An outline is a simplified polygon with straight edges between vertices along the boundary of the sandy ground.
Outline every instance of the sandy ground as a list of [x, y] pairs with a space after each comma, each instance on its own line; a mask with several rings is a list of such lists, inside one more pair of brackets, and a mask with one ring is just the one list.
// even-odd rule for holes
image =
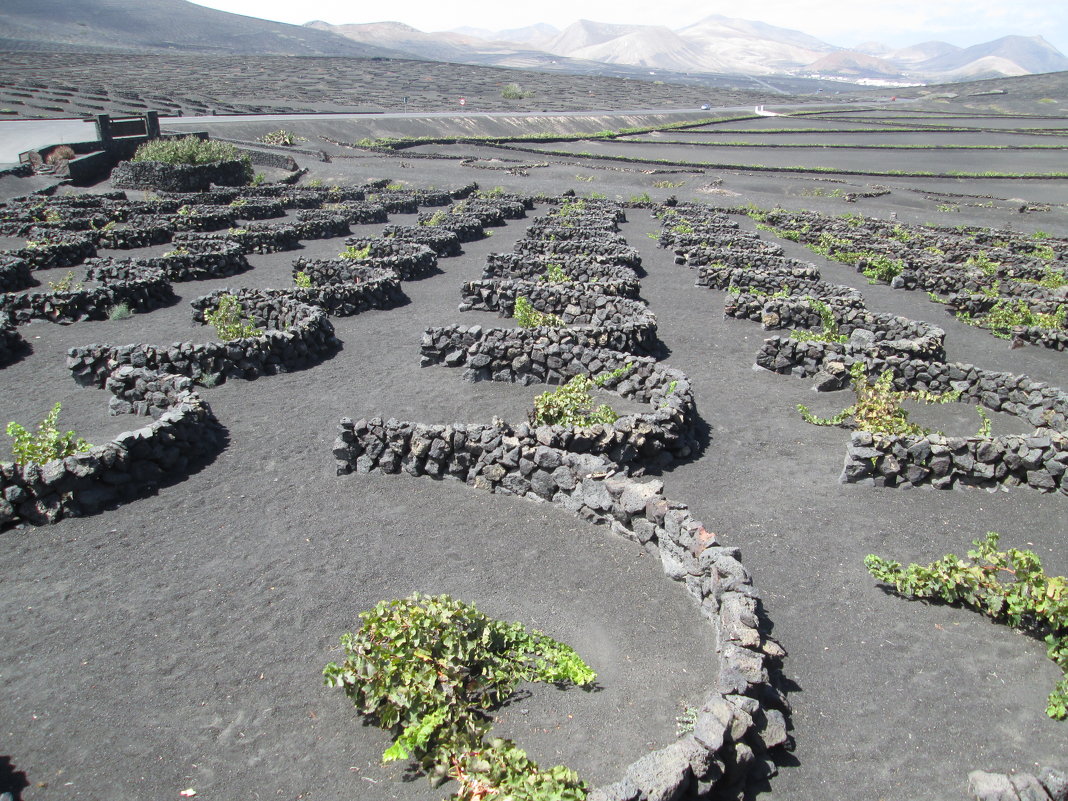
[[[311, 369], [203, 391], [231, 440], [214, 462], [159, 494], [94, 517], [3, 533], [2, 612], [0, 777], [27, 799], [170, 798], [191, 787], [199, 798], [432, 799], [442, 794], [377, 763], [386, 736], [364, 726], [341, 693], [321, 687], [319, 674], [358, 612], [389, 596], [448, 591], [496, 616], [533, 625], [577, 647], [600, 674], [599, 693], [538, 688], [501, 712], [499, 728], [544, 762], [565, 761], [593, 783], [617, 779], [626, 763], [674, 737], [675, 715], [700, 698], [714, 670], [714, 643], [688, 600], [633, 546], [546, 505], [478, 493], [457, 483], [386, 476], [335, 476], [330, 449], [338, 417], [379, 415], [432, 422], [522, 418], [536, 388], [464, 384], [454, 370], [418, 367], [418, 342], [424, 326], [477, 319], [456, 311], [460, 282], [478, 277], [487, 252], [510, 249], [527, 223], [517, 220], [441, 264], [442, 273], [404, 286], [409, 305], [335, 322], [343, 351]], [[724, 542], [741, 547], [787, 656], [796, 747], [757, 798], [788, 801], [964, 798], [968, 770], [1010, 771], [1048, 764], [1066, 769], [1064, 725], [1044, 717], [1045, 696], [1059, 676], [1040, 643], [963, 610], [905, 601], [882, 591], [862, 567], [868, 552], [912, 562], [964, 551], [989, 529], [1002, 532], [1003, 543], [1035, 549], [1051, 573], [1068, 574], [1065, 498], [1029, 492], [877, 490], [837, 483], [848, 433], [804, 425], [793, 409], [797, 402], [847, 406], [844, 394], [816, 398], [806, 382], [750, 369], [764, 334], [755, 323], [722, 319], [723, 294], [692, 287], [694, 275], [647, 237], [657, 226], [647, 211], [633, 210], [623, 232], [644, 258], [643, 296], [657, 315], [668, 363], [690, 375], [711, 439], [701, 456], [664, 474], [669, 497], [687, 503]], [[890, 216], [909, 222], [997, 225], [1068, 235], [1064, 206], [1024, 216], [1010, 198], [1057, 193], [1064, 184], [893, 180], [890, 194], [849, 204], [810, 190], [868, 185], [862, 178], [780, 176], [732, 171], [651, 175], [641, 165], [553, 162], [517, 175], [444, 161], [351, 152], [328, 163], [308, 161], [312, 177], [353, 183], [386, 176], [418, 186], [497, 185], [523, 193], [597, 192], [625, 199], [637, 194]], [[1, 372], [0, 419], [30, 422], [62, 399], [64, 423], [98, 440], [137, 422], [107, 417], [105, 393], [75, 387], [62, 366], [65, 348], [91, 342], [166, 341], [197, 336], [186, 301], [218, 286], [285, 286], [292, 257], [329, 255], [342, 247], [337, 240], [307, 244], [306, 252], [250, 257], [254, 270], [224, 281], [177, 285], [179, 304], [125, 321], [24, 328], [34, 354]], [[788, 253], [820, 264], [826, 280], [857, 285], [871, 309], [935, 321], [946, 328], [948, 357], [1068, 385], [1065, 355], [1034, 348], [1009, 351], [1002, 341], [951, 320], [923, 295], [870, 286], [850, 270], [786, 242]], [[938, 192], [960, 193], [954, 213], [937, 213]], [[503, 154], [467, 147], [488, 166]], [[682, 186], [654, 187], [668, 177]]]

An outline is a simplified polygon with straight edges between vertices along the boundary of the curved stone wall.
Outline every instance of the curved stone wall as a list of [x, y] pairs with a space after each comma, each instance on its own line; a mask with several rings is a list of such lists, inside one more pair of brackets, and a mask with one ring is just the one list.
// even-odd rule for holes
[[256, 290], [221, 291], [193, 300], [194, 320], [203, 322], [203, 312], [216, 305], [221, 294], [233, 294], [241, 301], [246, 314], [253, 324], [266, 330], [262, 335], [226, 342], [215, 341], [204, 343], [183, 342], [165, 346], [133, 344], [123, 346], [91, 345], [68, 350], [67, 366], [78, 384], [103, 388], [109, 375], [123, 364], [187, 376], [199, 382], [210, 381], [221, 382], [229, 378], [254, 379], [262, 375], [269, 375], [303, 369], [335, 353], [340, 346], [326, 312], [318, 307], [299, 302], [286, 293], [273, 295]]

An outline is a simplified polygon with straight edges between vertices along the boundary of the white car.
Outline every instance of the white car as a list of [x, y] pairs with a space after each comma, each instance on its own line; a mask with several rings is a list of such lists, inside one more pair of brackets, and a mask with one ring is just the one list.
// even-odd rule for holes
[[701, 105], [701, 110], [710, 110], [711, 108], [710, 104], [706, 104]]

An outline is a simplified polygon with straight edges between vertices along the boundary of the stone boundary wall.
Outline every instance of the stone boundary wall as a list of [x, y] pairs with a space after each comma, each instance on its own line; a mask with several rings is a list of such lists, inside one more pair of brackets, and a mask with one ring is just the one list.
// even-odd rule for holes
[[739, 793], [751, 771], [764, 775], [775, 770], [768, 753], [787, 744], [789, 704], [777, 685], [784, 650], [769, 637], [761, 601], [737, 548], [723, 547], [684, 504], [668, 501], [658, 480], [641, 483], [615, 474], [616, 464], [602, 457], [564, 452], [544, 444], [527, 425], [506, 431], [494, 425], [426, 425], [377, 419], [355, 421], [342, 418], [334, 448], [339, 474], [377, 470], [460, 480], [478, 489], [549, 501], [593, 523], [611, 526], [612, 532], [638, 543], [661, 564], [668, 578], [682, 583], [716, 634], [719, 667], [715, 683], [696, 715], [694, 729], [665, 747], [643, 756], [628, 767], [620, 781], [591, 789], [589, 801], [632, 801], [661, 799], [728, 797]]
[[370, 248], [368, 257], [360, 259], [340, 259], [355, 266], [379, 267], [394, 270], [402, 280], [417, 280], [434, 274], [438, 271], [437, 255], [429, 246], [416, 242], [394, 238], [356, 236], [345, 239], [345, 246], [359, 249]]
[[0, 322], [0, 367], [6, 366], [19, 360], [29, 349], [14, 325], [5, 320]]
[[[777, 257], [784, 259], [783, 267], [789, 267], [788, 262], [793, 262], [793, 269], [802, 270], [801, 265], [809, 264], [785, 257], [783, 248], [779, 245], [761, 240], [761, 248], [743, 251], [733, 250], [721, 245], [711, 246], [699, 246], [673, 250], [675, 264], [697, 267], [722, 263], [743, 268], [762, 260]], [[819, 278], [819, 271], [812, 265], [815, 274], [809, 277]]]
[[297, 222], [293, 224], [299, 240], [312, 239], [324, 239], [351, 235], [350, 223], [347, 216], [338, 212], [304, 210], [297, 213]]
[[161, 270], [172, 283], [226, 277], [248, 271], [251, 267], [240, 244], [224, 239], [213, 240], [198, 240], [181, 243], [181, 247], [191, 252], [185, 253], [172, 251], [156, 257], [115, 260], [108, 257], [87, 260], [86, 264], [101, 275], [109, 275], [114, 270], [120, 270], [127, 266]]
[[417, 243], [428, 246], [440, 257], [451, 257], [460, 255], [462, 251], [459, 236], [453, 231], [437, 227], [392, 225], [386, 225], [380, 234], [384, 238]]
[[625, 247], [627, 242], [624, 236], [611, 230], [588, 227], [567, 226], [560, 225], [556, 226], [544, 226], [537, 229], [528, 229], [525, 236], [530, 240], [565, 241], [581, 241], [588, 242], [592, 241]]
[[252, 223], [237, 229], [231, 229], [226, 232], [208, 233], [176, 233], [173, 238], [173, 243], [188, 246], [207, 241], [229, 241], [238, 244], [245, 254], [258, 253], [264, 254], [297, 249], [300, 245], [298, 230], [295, 226], [288, 224]]
[[195, 392], [171, 386], [174, 376], [160, 376], [157, 381], [170, 403], [157, 420], [142, 428], [122, 433], [112, 441], [77, 454], [45, 463], [20, 466], [10, 462], [0, 463], [0, 527], [23, 523], [38, 525], [54, 522], [62, 518], [93, 514], [112, 504], [127, 501], [153, 492], [171, 477], [183, 474], [198, 461], [216, 454], [225, 445], [225, 434], [208, 405]]
[[384, 207], [388, 214], [414, 214], [418, 213], [420, 205], [418, 198], [406, 192], [376, 190], [365, 195], [364, 200]]
[[544, 216], [533, 219], [528, 227], [528, 237], [542, 239], [550, 238], [548, 234], [557, 229], [575, 229], [584, 231], [595, 237], [608, 233], [619, 233], [620, 229], [616, 220], [613, 215], [596, 212], [586, 212], [566, 214], [561, 214], [558, 209], [553, 209]]
[[1068, 434], [1048, 430], [1029, 435], [951, 437], [935, 434], [919, 437], [874, 435], [870, 432], [854, 431], [851, 436], [840, 481], [880, 487], [909, 487], [927, 485], [939, 489], [950, 489], [956, 486], [998, 487], [1027, 486], [1046, 493], [1058, 492], [1068, 497], [1068, 479], [1064, 478], [1068, 460]]
[[582, 333], [587, 342], [627, 353], [652, 354], [659, 352], [661, 348], [657, 335], [656, 318], [645, 303], [601, 292], [599, 285], [557, 284], [507, 280], [468, 282], [462, 285], [459, 311], [480, 310], [497, 312], [500, 317], [514, 317], [514, 304], [518, 296], [524, 296], [537, 311], [558, 315], [569, 330]]
[[236, 226], [236, 217], [233, 210], [225, 205], [188, 204], [183, 206], [174, 214], [166, 216], [167, 222], [175, 232], [206, 232], [219, 231]]
[[171, 192], [190, 192], [206, 190], [213, 184], [223, 186], [245, 186], [251, 177], [245, 160], [237, 159], [198, 165], [177, 165], [153, 161], [122, 161], [111, 171], [111, 182], [114, 187], [134, 189], [152, 189]]
[[0, 292], [15, 292], [32, 286], [34, 282], [29, 263], [24, 259], [20, 257], [5, 256], [0, 253]]
[[[738, 223], [731, 221], [715, 224], [704, 222], [690, 222], [682, 223], [666, 220], [661, 223], [662, 229], [657, 239], [660, 248], [687, 248], [697, 244], [713, 246], [737, 247], [736, 242], [751, 242], [760, 237], [750, 232], [740, 230]], [[677, 232], [676, 228], [690, 229]]]
[[456, 234], [461, 243], [474, 242], [482, 239], [486, 236], [481, 218], [472, 215], [438, 211], [432, 214], [420, 213], [417, 219], [420, 226], [441, 228], [452, 231]]
[[153, 220], [136, 218], [129, 224], [118, 225], [111, 228], [103, 228], [95, 232], [96, 246], [100, 248], [113, 249], [135, 249], [167, 243], [171, 241], [173, 234], [172, 228], [167, 225], [159, 224]]
[[269, 198], [241, 195], [228, 204], [231, 211], [238, 220], [253, 221], [284, 217], [286, 213], [286, 205], [282, 200]]
[[[608, 453], [618, 464], [629, 464], [642, 460], [658, 460], [662, 464], [690, 456], [696, 448], [693, 436], [696, 409], [688, 378], [683, 373], [644, 357], [589, 345], [567, 329], [482, 329], [479, 325], [427, 329], [421, 343], [422, 367], [439, 364], [464, 368], [463, 379], [470, 381], [489, 380], [523, 384], [563, 384], [577, 374], [596, 376], [630, 365], [635, 365], [625, 376], [607, 381], [603, 389], [651, 407], [649, 412], [623, 416], [611, 426], [595, 426], [585, 429], [562, 426], [545, 427], [542, 444], [580, 452]], [[543, 330], [553, 332], [545, 337], [538, 333]]]
[[[465, 212], [484, 218], [484, 225], [505, 224], [503, 221], [525, 219], [528, 207], [523, 201], [501, 198], [469, 198], [463, 201]], [[490, 223], [488, 219], [495, 219], [500, 216], [502, 223]], [[530, 208], [534, 208], [532, 202]]]
[[729, 251], [722, 251], [726, 258], [716, 260], [698, 267], [695, 286], [723, 290], [736, 286], [742, 288], [759, 285], [758, 283], [777, 282], [780, 290], [783, 284], [790, 286], [797, 282], [797, 287], [803, 282], [815, 282], [820, 280], [821, 273], [814, 265], [778, 257], [764, 257], [759, 261], [751, 260], [743, 254], [739, 254]]
[[379, 203], [353, 200], [354, 201], [329, 202], [322, 206], [321, 210], [327, 212], [344, 216], [349, 224], [373, 224], [386, 223], [388, 219], [388, 213], [386, 207]]
[[22, 248], [10, 251], [6, 251], [6, 255], [23, 259], [34, 269], [43, 269], [74, 266], [97, 254], [94, 238], [85, 234], [35, 227], [29, 233], [29, 241], [37, 244], [28, 244]]
[[190, 377], [171, 374], [163, 374], [152, 370], [124, 365], [115, 370], [107, 377], [104, 388], [112, 394], [109, 404], [110, 415], [131, 414], [157, 418], [169, 408], [177, 404], [184, 393], [195, 391], [193, 381]]
[[[963, 312], [975, 317], [979, 317], [991, 311], [1000, 300], [1007, 300], [1014, 306], [1018, 300], [1023, 302], [1035, 313], [1055, 314], [1062, 309], [1068, 308], [1068, 298], [1030, 297], [994, 297], [978, 294], [955, 294], [946, 299], [946, 310], [951, 314]], [[1068, 350], [1068, 326], [1060, 328], [1044, 328], [1033, 326], [1014, 326], [1011, 330], [1011, 339], [1018, 340], [1060, 351]]]
[[[854, 356], [860, 350], [876, 348], [883, 355], [895, 353], [918, 359], [933, 361], [944, 361], [944, 330], [931, 324], [891, 314], [871, 312], [864, 308], [853, 305], [832, 303], [828, 305], [838, 325], [840, 334], [851, 338], [848, 343], [815, 343], [827, 346], [828, 353], [847, 353]], [[808, 299], [756, 297], [757, 302], [763, 301], [761, 321], [765, 330], [789, 328], [794, 329], [818, 329], [823, 326], [818, 312]], [[846, 345], [844, 351], [835, 350], [835, 345]]]
[[729, 294], [725, 301], [725, 315], [761, 321], [762, 315], [762, 305], [785, 290], [791, 299], [812, 298], [839, 306], [861, 308], [865, 305], [863, 295], [857, 290], [848, 286], [795, 277], [748, 271], [741, 271], [728, 286]]
[[636, 271], [641, 270], [641, 257], [633, 247], [599, 242], [561, 241], [530, 239], [519, 239], [515, 245], [513, 251], [521, 255], [546, 256], [552, 258], [564, 256], [574, 256], [585, 257], [595, 262], [626, 266]]
[[272, 375], [305, 368], [335, 353], [340, 346], [326, 312], [321, 308], [298, 302], [287, 294], [269, 295], [257, 290], [220, 291], [198, 298], [192, 302], [195, 320], [202, 323], [204, 310], [214, 307], [220, 294], [233, 294], [240, 300], [249, 319], [265, 331], [263, 335], [225, 342], [215, 341], [204, 343], [181, 342], [166, 346], [135, 344], [120, 346], [96, 345], [74, 348], [68, 351], [67, 366], [78, 385], [103, 388], [110, 373], [126, 364], [162, 372], [188, 376], [199, 382], [214, 380], [220, 382], [230, 378], [254, 379], [262, 375]]
[[0, 295], [0, 313], [5, 313], [18, 325], [37, 319], [65, 325], [86, 320], [107, 320], [113, 308], [123, 303], [133, 311], [149, 311], [175, 303], [175, 297], [171, 283], [161, 271], [134, 268], [121, 277], [119, 271], [114, 271], [115, 280], [107, 285], [72, 291], [34, 292]]
[[557, 258], [513, 253], [489, 253], [483, 272], [483, 280], [491, 281], [504, 279], [525, 280], [540, 280], [545, 277], [550, 264], [559, 267], [572, 282], [585, 285], [584, 289], [596, 289], [604, 294], [637, 299], [640, 293], [640, 284], [637, 273], [628, 266], [601, 263], [582, 256], [568, 255]]
[[408, 299], [402, 291], [399, 277], [391, 270], [374, 268], [368, 268], [361, 274], [359, 282], [333, 284], [308, 288], [262, 289], [257, 291], [268, 297], [289, 298], [298, 302], [320, 307], [331, 316], [340, 317], [351, 316], [365, 311], [389, 309], [406, 303]]

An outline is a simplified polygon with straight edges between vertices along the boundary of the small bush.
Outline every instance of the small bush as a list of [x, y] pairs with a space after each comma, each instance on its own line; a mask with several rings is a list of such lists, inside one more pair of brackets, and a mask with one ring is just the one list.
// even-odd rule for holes
[[361, 248], [354, 246], [349, 246], [339, 254], [339, 258], [350, 260], [360, 260], [369, 258], [371, 251], [371, 245], [369, 244]]
[[120, 303], [113, 307], [112, 308], [109, 313], [109, 320], [116, 321], [130, 318], [132, 316], [132, 312], [128, 304], [124, 303]]
[[264, 333], [244, 317], [244, 308], [238, 299], [231, 294], [221, 295], [216, 310], [204, 312], [205, 321], [214, 327], [220, 339], [226, 341], [258, 336]]
[[203, 140], [193, 135], [179, 139], [158, 139], [149, 141], [139, 146], [131, 161], [156, 161], [172, 164], [182, 164], [193, 165], [234, 160], [238, 158], [237, 150], [232, 144], [211, 140]]
[[562, 318], [554, 314], [537, 311], [526, 297], [519, 296], [514, 303], [513, 316], [520, 328], [531, 328], [543, 326], [558, 328], [564, 325]]
[[590, 390], [597, 385], [594, 380], [584, 375], [577, 375], [554, 391], [546, 391], [535, 398], [531, 422], [536, 425], [589, 426], [596, 424], [611, 425], [620, 416], [607, 404], [595, 405]]
[[829, 306], [823, 301], [809, 297], [808, 300], [813, 309], [817, 311], [821, 319], [822, 329], [817, 332], [802, 330], [791, 330], [791, 338], [801, 341], [813, 341], [829, 343], [843, 343], [848, 341], [848, 337], [839, 333], [839, 327]]
[[361, 628], [340, 638], [346, 656], [342, 664], [330, 663], [323, 670], [326, 685], [342, 688], [364, 716], [392, 734], [395, 743], [383, 753], [383, 760], [415, 759], [435, 786], [451, 778], [458, 782], [457, 801], [481, 801], [490, 797], [518, 801], [582, 801], [587, 789], [574, 772], [560, 765], [543, 771], [509, 740], [485, 740], [493, 723], [486, 713], [508, 701], [522, 680], [589, 686], [597, 676], [572, 648], [536, 631], [528, 631], [520, 624], [490, 619], [476, 608], [445, 595], [427, 597], [416, 594], [405, 600], [382, 601], [374, 609], [360, 614]]
[[259, 142], [270, 145], [283, 146], [292, 146], [298, 141], [302, 141], [304, 138], [295, 136], [294, 134], [283, 129], [279, 129], [268, 133], [258, 138]]
[[72, 148], [66, 145], [59, 145], [51, 150], [45, 158], [46, 164], [55, 165], [62, 161], [68, 161], [74, 158], [76, 154]]
[[297, 288], [310, 288], [313, 286], [311, 278], [305, 271], [298, 271], [294, 277], [294, 283]]
[[806, 422], [822, 426], [843, 425], [852, 417], [852, 427], [858, 430], [897, 436], [925, 436], [929, 431], [908, 419], [908, 412], [901, 405], [907, 399], [928, 403], [939, 404], [953, 402], [959, 399], [961, 393], [957, 391], [937, 394], [919, 390], [909, 391], [895, 391], [892, 387], [893, 376], [890, 370], [884, 371], [875, 382], [868, 380], [863, 362], [855, 362], [851, 368], [852, 387], [856, 397], [855, 403], [830, 419], [815, 417], [804, 404], [798, 404], [796, 408]]
[[49, 281], [49, 287], [54, 292], [77, 292], [83, 290], [83, 284], [75, 281], [75, 275], [73, 270], [69, 270], [66, 274], [63, 279], [54, 282]]
[[56, 426], [61, 409], [61, 405], [58, 401], [32, 434], [17, 422], [9, 422], [6, 428], [7, 435], [13, 438], [12, 450], [15, 463], [21, 465], [32, 463], [39, 464], [88, 450], [92, 447], [87, 441], [79, 437], [72, 431], [61, 433]]
[[867, 569], [878, 580], [894, 587], [898, 592], [911, 597], [939, 599], [946, 603], [959, 603], [1015, 627], [1043, 633], [1048, 655], [1066, 675], [1057, 684], [1049, 696], [1046, 712], [1051, 719], [1062, 720], [1068, 718], [1068, 577], [1048, 576], [1043, 572], [1040, 559], [1034, 552], [1012, 548], [998, 551], [999, 533], [989, 532], [985, 538], [972, 541], [976, 549], [969, 551], [967, 561], [951, 553], [926, 566], [913, 563], [904, 568], [900, 563], [869, 554], [864, 561]]
[[524, 91], [517, 83], [510, 83], [503, 88], [501, 94], [502, 98], [514, 100], [524, 99], [532, 97], [536, 94], [532, 91]]

